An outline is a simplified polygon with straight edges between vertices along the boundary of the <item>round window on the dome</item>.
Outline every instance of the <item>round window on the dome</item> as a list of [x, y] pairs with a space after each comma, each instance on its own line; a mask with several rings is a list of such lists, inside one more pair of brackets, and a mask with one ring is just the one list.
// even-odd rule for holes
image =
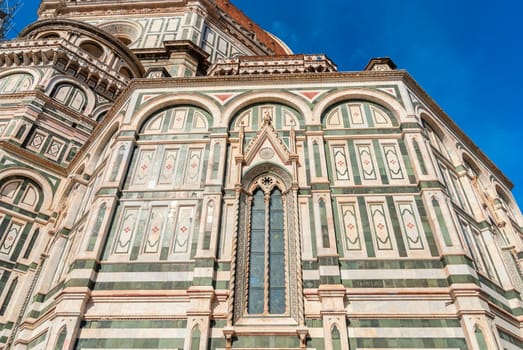
[[93, 56], [97, 58], [101, 58], [104, 54], [104, 52], [103, 48], [99, 45], [93, 42], [85, 42], [80, 45], [80, 48], [88, 53], [92, 56]]

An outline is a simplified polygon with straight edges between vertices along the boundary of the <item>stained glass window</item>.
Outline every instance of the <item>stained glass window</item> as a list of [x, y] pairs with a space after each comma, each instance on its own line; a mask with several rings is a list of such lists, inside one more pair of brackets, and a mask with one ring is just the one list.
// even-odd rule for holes
[[270, 237], [269, 250], [270, 254], [269, 259], [269, 314], [281, 314], [285, 312], [285, 273], [284, 268], [285, 264], [284, 259], [284, 241], [283, 218], [284, 220], [281, 192], [276, 188], [271, 196], [269, 214], [269, 227]]
[[256, 190], [252, 197], [251, 212], [251, 222], [249, 264], [248, 314], [284, 314], [286, 307], [285, 284], [285, 255], [284, 216], [282, 192], [276, 187], [268, 196], [260, 189]]

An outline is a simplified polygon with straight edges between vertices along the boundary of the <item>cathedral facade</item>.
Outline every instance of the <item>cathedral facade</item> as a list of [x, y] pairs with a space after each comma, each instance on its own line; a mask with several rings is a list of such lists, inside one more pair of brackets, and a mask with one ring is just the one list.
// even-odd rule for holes
[[400, 349], [523, 349], [523, 326], [523, 217], [511, 193], [512, 184], [404, 70], [398, 70], [390, 58], [373, 58], [361, 72], [338, 72], [336, 64], [323, 54], [295, 55], [281, 40], [260, 28], [227, 0], [158, 0], [152, 1], [42, 0], [38, 21], [26, 27], [17, 39], [0, 43], [0, 350], [145, 349], [215, 350], [230, 349], [307, 349], [311, 350]]

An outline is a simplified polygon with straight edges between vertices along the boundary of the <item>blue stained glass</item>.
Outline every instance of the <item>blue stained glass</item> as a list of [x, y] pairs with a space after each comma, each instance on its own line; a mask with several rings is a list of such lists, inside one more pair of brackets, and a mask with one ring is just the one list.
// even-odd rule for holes
[[251, 225], [253, 229], [255, 228], [259, 228], [263, 229], [265, 225], [265, 218], [264, 211], [257, 210], [255, 211], [253, 210], [252, 220]]
[[264, 310], [264, 287], [265, 265], [265, 205], [263, 192], [257, 191], [254, 195], [252, 206], [251, 237], [249, 266], [250, 264], [249, 279], [248, 313], [253, 314], [261, 314]]
[[283, 314], [285, 311], [285, 289], [283, 288], [272, 288], [271, 287], [269, 297], [270, 295], [269, 302], [269, 313], [272, 314]]
[[251, 235], [251, 243], [250, 241], [251, 247], [251, 251], [263, 252], [264, 250], [265, 233], [264, 230], [252, 230]]
[[270, 241], [271, 253], [274, 252], [283, 252], [284, 250], [283, 237], [283, 231], [279, 231], [273, 230], [271, 233]]
[[[259, 189], [254, 193], [251, 210], [251, 223], [249, 269], [248, 306], [248, 314], [262, 314], [267, 311], [271, 314], [285, 314], [286, 305], [285, 282], [285, 247], [284, 224], [284, 216], [282, 195], [280, 189], [275, 189], [271, 195], [268, 214], [266, 210], [264, 193]], [[269, 232], [266, 232], [265, 222], [268, 218], [269, 224]], [[267, 272], [266, 260], [267, 253], [269, 264]], [[269, 284], [265, 286], [267, 274]], [[268, 235], [269, 242], [265, 241]], [[267, 289], [270, 295], [265, 294]], [[268, 298], [268, 305], [265, 303]]]
[[257, 254], [252, 254], [251, 258], [250, 275], [250, 287], [258, 287], [263, 286], [264, 282], [264, 253], [255, 253]]
[[283, 205], [281, 193], [278, 189], [275, 189], [271, 196], [270, 209], [270, 241], [269, 264], [269, 314], [281, 314], [285, 312], [285, 272], [284, 249], [284, 224]]
[[264, 310], [264, 289], [262, 288], [254, 288], [256, 289], [251, 289], [249, 292], [249, 297], [248, 301], [249, 301], [248, 313], [251, 314], [262, 314]]
[[270, 257], [271, 260], [270, 263], [271, 268], [270, 273], [270, 284], [271, 288], [274, 287], [280, 287], [284, 286], [285, 281], [284, 268], [284, 258], [283, 254], [276, 254], [272, 253]]

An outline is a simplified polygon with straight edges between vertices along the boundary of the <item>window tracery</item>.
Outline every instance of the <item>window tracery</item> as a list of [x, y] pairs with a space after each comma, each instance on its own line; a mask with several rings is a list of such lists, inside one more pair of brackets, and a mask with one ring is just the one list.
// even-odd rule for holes
[[277, 185], [278, 181], [271, 176], [263, 176], [257, 181], [254, 193], [249, 197], [251, 216], [249, 258], [248, 301], [248, 314], [272, 315], [285, 313], [286, 308], [285, 287], [285, 277], [284, 220], [283, 197], [282, 192]]
[[80, 88], [69, 83], [62, 83], [57, 86], [54, 90], [51, 96], [53, 98], [67, 107], [71, 108], [81, 113], [85, 111], [87, 105], [88, 99], [86, 93]]
[[295, 279], [288, 277], [298, 274], [296, 259], [297, 234], [295, 227], [295, 193], [292, 189], [290, 175], [280, 168], [271, 164], [262, 164], [248, 171], [244, 178], [244, 185], [239, 198], [239, 212], [238, 241], [235, 289], [234, 314], [235, 322], [241, 324], [255, 324], [258, 319], [274, 317], [287, 324], [295, 324], [298, 319], [298, 293], [299, 287]]

